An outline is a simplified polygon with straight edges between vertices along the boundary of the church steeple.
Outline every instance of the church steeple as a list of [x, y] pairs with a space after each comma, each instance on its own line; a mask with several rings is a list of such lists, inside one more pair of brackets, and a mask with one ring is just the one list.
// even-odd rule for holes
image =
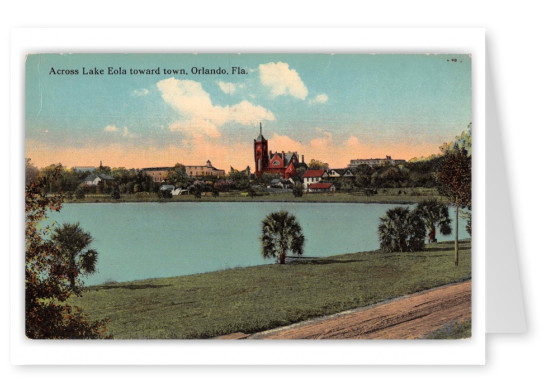
[[268, 142], [262, 134], [262, 125], [260, 122], [260, 132], [257, 138], [253, 142], [254, 146], [255, 168], [255, 174], [258, 178], [268, 166], [269, 159], [268, 154]]
[[264, 141], [267, 140], [263, 137], [262, 132], [262, 124], [260, 121], [260, 132], [258, 136], [255, 140], [256, 141]]

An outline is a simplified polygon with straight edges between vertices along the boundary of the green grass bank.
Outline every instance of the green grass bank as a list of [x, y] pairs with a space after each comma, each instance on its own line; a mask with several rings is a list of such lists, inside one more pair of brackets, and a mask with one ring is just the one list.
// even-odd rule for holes
[[82, 297], [73, 299], [71, 303], [80, 306], [91, 319], [111, 318], [108, 328], [116, 339], [149, 339], [153, 338], [172, 339], [207, 338], [237, 332], [252, 333], [383, 301], [388, 299], [471, 278], [471, 241], [463, 241], [460, 245], [460, 259], [458, 268], [453, 263], [453, 243], [448, 242], [428, 245], [425, 251], [414, 253], [384, 253], [377, 251], [355, 253], [281, 265], [272, 264], [178, 277], [154, 279], [88, 287]]
[[76, 199], [69, 199], [65, 201], [69, 203], [100, 203], [105, 202], [109, 203], [132, 202], [301, 202], [324, 203], [378, 203], [411, 204], [432, 198], [444, 200], [437, 192], [436, 189], [428, 188], [393, 188], [391, 189], [379, 189], [377, 194], [367, 196], [364, 192], [359, 191], [344, 193], [339, 192], [333, 193], [306, 193], [301, 197], [296, 197], [291, 193], [280, 193], [261, 195], [251, 197], [245, 192], [236, 191], [226, 192], [222, 192], [216, 197], [210, 193], [206, 193], [200, 199], [196, 198], [192, 195], [182, 195], [167, 199], [160, 200], [157, 195], [148, 193], [122, 194], [120, 199], [116, 200], [107, 194], [87, 194], [85, 198], [80, 200]]

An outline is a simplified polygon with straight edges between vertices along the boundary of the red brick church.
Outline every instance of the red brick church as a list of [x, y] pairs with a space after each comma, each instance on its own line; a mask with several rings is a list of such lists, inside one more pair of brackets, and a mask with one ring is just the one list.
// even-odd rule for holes
[[302, 156], [302, 163], [299, 163], [299, 160], [297, 152], [273, 152], [268, 150], [268, 141], [262, 134], [262, 125], [260, 122], [260, 133], [254, 141], [255, 174], [258, 179], [264, 172], [274, 174], [280, 174], [282, 178], [289, 178], [296, 175], [296, 170], [298, 166], [304, 164], [304, 156]]

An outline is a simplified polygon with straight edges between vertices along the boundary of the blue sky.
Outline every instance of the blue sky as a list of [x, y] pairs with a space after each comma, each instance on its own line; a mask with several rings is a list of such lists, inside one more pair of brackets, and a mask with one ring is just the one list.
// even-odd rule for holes
[[[252, 166], [252, 140], [258, 133], [258, 123], [261, 122], [271, 150], [296, 150], [308, 160], [314, 158], [329, 162], [332, 167], [343, 167], [351, 159], [386, 156], [408, 159], [438, 153], [438, 146], [465, 130], [471, 119], [471, 63], [469, 55], [381, 54], [74, 54], [67, 55], [41, 54], [27, 56], [26, 73], [26, 154], [39, 166], [60, 162], [67, 166], [99, 164], [99, 160], [110, 166], [140, 167], [156, 165], [202, 164], [208, 159], [221, 168]], [[97, 67], [107, 73], [108, 67], [127, 70], [123, 75], [83, 75]], [[192, 74], [192, 67], [227, 70], [228, 74]], [[131, 69], [160, 69], [161, 75], [129, 74]], [[187, 74], [163, 75], [165, 69], [186, 69]], [[232, 74], [232, 67], [240, 67], [246, 74]], [[78, 74], [60, 75], [61, 70], [77, 70]]]

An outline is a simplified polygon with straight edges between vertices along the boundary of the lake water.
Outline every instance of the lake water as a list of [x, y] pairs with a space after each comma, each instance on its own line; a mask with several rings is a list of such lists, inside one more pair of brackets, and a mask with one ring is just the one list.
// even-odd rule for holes
[[[306, 239], [304, 256], [324, 256], [379, 249], [377, 231], [379, 219], [389, 209], [398, 205], [384, 204], [343, 204], [311, 203], [216, 202], [208, 203], [173, 202], [169, 203], [125, 203], [65, 204], [59, 213], [55, 213], [50, 217], [59, 223], [79, 221], [83, 230], [90, 232], [94, 239], [92, 245], [99, 253], [97, 272], [84, 280], [86, 285], [101, 284], [108, 280], [123, 281], [194, 274], [224, 269], [274, 263], [273, 259], [263, 259], [260, 252], [260, 239], [261, 221], [267, 214], [284, 209], [294, 214], [301, 225]], [[469, 238], [465, 228], [466, 220], [460, 219], [460, 238]], [[437, 233], [438, 240], [453, 240], [453, 235], [444, 236]], [[450, 217], [454, 218], [454, 211], [450, 208]]]

